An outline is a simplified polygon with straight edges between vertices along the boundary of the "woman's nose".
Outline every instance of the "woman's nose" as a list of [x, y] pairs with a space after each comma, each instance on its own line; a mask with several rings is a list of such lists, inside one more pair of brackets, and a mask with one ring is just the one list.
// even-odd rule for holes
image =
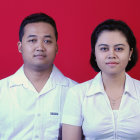
[[112, 59], [116, 58], [115, 50], [114, 49], [110, 49], [112, 50], [109, 50], [108, 58], [110, 59], [114, 58]]

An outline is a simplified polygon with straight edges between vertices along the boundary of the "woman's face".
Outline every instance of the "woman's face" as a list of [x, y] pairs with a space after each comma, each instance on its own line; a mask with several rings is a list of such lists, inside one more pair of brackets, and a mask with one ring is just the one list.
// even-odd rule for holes
[[99, 36], [95, 46], [95, 55], [97, 64], [100, 69], [101, 69], [102, 73], [111, 75], [124, 73], [129, 60], [131, 59], [131, 55], [133, 51], [132, 49], [130, 52], [130, 47], [125, 36], [119, 31], [103, 31]]

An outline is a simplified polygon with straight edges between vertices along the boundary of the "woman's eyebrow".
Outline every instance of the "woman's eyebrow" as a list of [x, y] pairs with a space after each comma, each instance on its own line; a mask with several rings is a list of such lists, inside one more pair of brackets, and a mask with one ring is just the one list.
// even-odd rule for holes
[[124, 44], [118, 44], [114, 45], [115, 47], [122, 46], [127, 46]]
[[104, 44], [100, 44], [98, 45], [99, 47], [104, 46], [108, 47], [110, 45]]

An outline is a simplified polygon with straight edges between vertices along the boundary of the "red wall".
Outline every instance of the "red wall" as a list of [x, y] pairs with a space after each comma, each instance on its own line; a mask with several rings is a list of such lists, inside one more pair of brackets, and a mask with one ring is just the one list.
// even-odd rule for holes
[[[1, 50], [0, 55], [0, 79], [8, 76], [14, 73], [22, 64], [22, 60], [21, 56], [18, 52], [17, 48], [18, 36], [18, 32], [20, 24], [24, 17], [32, 13], [37, 12], [44, 12], [48, 14], [53, 17], [56, 21], [57, 26], [59, 35], [58, 43], [59, 47], [59, 52], [56, 58], [55, 63], [62, 72], [67, 76], [79, 82], [82, 82], [92, 78], [96, 74], [89, 64], [90, 52], [90, 36], [92, 31], [98, 23], [106, 19], [111, 18], [120, 19], [126, 22], [132, 29], [136, 37], [137, 41], [137, 47], [140, 54], [140, 8], [140, 0], [21, 0], [12, 0], [6, 1], [6, 0], [0, 3], [0, 16], [1, 20], [0, 25], [0, 46]], [[131, 76], [140, 80], [140, 74], [139, 69], [140, 65], [140, 61], [138, 61], [137, 65], [129, 72]]]

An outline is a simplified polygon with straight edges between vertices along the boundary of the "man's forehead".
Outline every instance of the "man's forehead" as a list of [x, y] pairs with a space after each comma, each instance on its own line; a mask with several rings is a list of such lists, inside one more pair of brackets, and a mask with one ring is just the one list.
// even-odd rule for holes
[[54, 34], [54, 30], [53, 26], [49, 25], [51, 24], [45, 24], [47, 23], [43, 24], [45, 23], [41, 24], [29, 24], [25, 26], [24, 30], [24, 34], [30, 34], [35, 35], [44, 34], [48, 35], [49, 34]]
[[38, 22], [34, 23], [30, 23], [28, 24], [24, 27], [24, 31], [23, 38], [29, 38], [33, 37], [40, 38], [55, 38], [56, 36], [55, 37], [55, 32], [54, 28], [51, 24], [44, 22]]
[[46, 28], [52, 29], [53, 28], [54, 29], [53, 25], [49, 24], [51, 23], [43, 22], [32, 22], [34, 23], [29, 23], [24, 26], [24, 29], [36, 28], [43, 27], [41, 28], [45, 28], [48, 29]]

